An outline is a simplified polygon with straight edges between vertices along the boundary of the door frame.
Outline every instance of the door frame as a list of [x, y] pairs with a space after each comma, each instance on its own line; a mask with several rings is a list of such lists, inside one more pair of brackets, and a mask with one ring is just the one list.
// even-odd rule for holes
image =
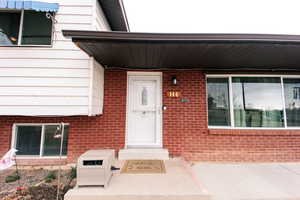
[[[126, 107], [126, 117], [125, 124], [126, 122], [125, 135], [125, 148], [127, 149], [133, 147], [131, 148], [135, 148], [131, 145], [128, 145], [129, 131], [128, 129], [129, 113], [129, 90], [130, 86], [129, 85], [129, 81], [130, 77], [135, 76], [143, 76], [141, 77], [149, 76], [147, 77], [155, 76], [159, 76], [160, 81], [159, 90], [157, 93], [160, 97], [160, 107], [162, 107], [163, 103], [163, 94], [162, 90], [163, 82], [162, 77], [163, 73], [161, 72], [148, 72], [142, 71], [144, 72], [138, 71], [128, 71], [127, 74], [127, 88]], [[159, 120], [160, 122], [159, 127], [160, 125], [159, 132], [159, 144], [154, 146], [153, 148], [162, 148], [163, 146], [163, 112], [161, 108], [161, 112], [159, 116], [157, 116], [161, 118]], [[138, 148], [142, 148], [142, 146]], [[150, 148], [152, 147], [147, 147]]]

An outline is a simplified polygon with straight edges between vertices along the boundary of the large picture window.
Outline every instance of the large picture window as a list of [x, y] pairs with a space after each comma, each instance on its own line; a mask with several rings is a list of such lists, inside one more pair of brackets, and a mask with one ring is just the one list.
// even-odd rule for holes
[[283, 116], [283, 106], [282, 95], [281, 80], [280, 78], [262, 77], [232, 77], [232, 90], [234, 113], [234, 125], [237, 127], [284, 127]]
[[229, 97], [228, 93], [229, 87], [228, 79], [226, 78], [211, 78], [207, 80], [208, 108], [208, 113], [209, 113], [208, 117], [209, 125], [218, 126], [229, 126], [230, 124], [230, 120], [229, 101]]
[[298, 79], [293, 78], [287, 79], [289, 78], [283, 78], [285, 103], [286, 116], [287, 126], [290, 127], [295, 127], [300, 126], [300, 78]]
[[208, 115], [208, 125], [212, 127], [254, 128], [279, 128], [300, 127], [300, 78], [288, 78], [280, 76], [272, 77], [256, 77], [236, 76], [232, 75], [227, 77], [217, 76], [207, 76], [207, 93]]
[[51, 45], [52, 35], [52, 20], [47, 18], [45, 12], [39, 12], [27, 10], [21, 11], [0, 11], [0, 46], [25, 45]]
[[[30, 125], [23, 124], [21, 125], [15, 125], [15, 137], [14, 147], [18, 150], [17, 155], [28, 156], [37, 156], [41, 157], [54, 156], [59, 156], [60, 152], [60, 147], [61, 141], [60, 137], [55, 137], [60, 135], [60, 131], [58, 131], [59, 124], [52, 124]], [[63, 142], [62, 155], [67, 155], [68, 132], [69, 128], [67, 124], [64, 128], [64, 138]]]

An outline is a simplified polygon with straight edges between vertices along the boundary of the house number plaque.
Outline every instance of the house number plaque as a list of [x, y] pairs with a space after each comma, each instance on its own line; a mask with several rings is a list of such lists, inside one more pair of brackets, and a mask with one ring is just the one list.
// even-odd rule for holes
[[173, 98], [177, 98], [181, 97], [181, 93], [177, 91], [168, 91], [167, 93], [167, 97]]

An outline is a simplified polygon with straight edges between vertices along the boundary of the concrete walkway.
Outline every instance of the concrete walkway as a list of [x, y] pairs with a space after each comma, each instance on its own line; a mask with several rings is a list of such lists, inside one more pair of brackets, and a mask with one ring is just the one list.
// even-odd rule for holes
[[300, 200], [300, 163], [289, 163], [281, 164], [283, 163], [261, 164], [224, 164], [202, 163], [195, 163], [192, 167], [198, 179], [206, 188], [215, 200], [296, 200], [296, 199]]
[[[104, 189], [103, 187], [83, 188], [76, 188], [67, 192], [65, 196], [65, 200], [157, 200], [209, 200], [210, 196], [206, 191], [206, 190], [199, 185], [190, 168], [181, 160], [165, 160], [166, 174], [121, 174], [118, 172], [114, 174], [108, 187]], [[118, 166], [122, 166], [123, 162], [117, 162]]]

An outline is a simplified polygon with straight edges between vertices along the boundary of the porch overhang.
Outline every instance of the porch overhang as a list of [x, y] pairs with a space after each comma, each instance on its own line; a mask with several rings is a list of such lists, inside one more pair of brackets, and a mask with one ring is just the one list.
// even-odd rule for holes
[[300, 72], [300, 36], [296, 35], [275, 35], [253, 34], [170, 34], [148, 33], [116, 32], [75, 31], [69, 30], [64, 30], [63, 33], [66, 37], [71, 37], [73, 42], [79, 47], [107, 68], [156, 70], [165, 69], [200, 69], [206, 71], [221, 71], [226, 72], [249, 71]]

